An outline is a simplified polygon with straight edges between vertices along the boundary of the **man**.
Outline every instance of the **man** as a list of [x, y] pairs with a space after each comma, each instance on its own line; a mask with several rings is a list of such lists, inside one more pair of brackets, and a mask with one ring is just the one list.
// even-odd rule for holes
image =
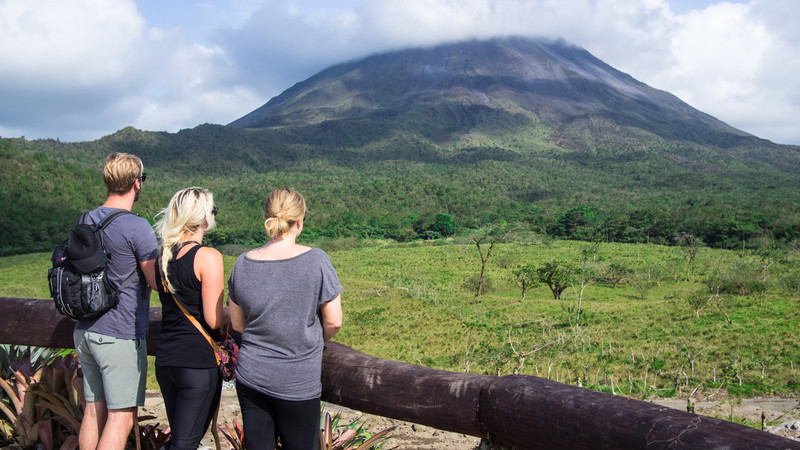
[[[158, 246], [153, 229], [145, 219], [132, 214], [122, 214], [115, 219], [104, 229], [104, 244], [110, 256], [107, 266], [109, 281], [115, 286], [120, 286], [125, 279], [133, 273], [131, 280], [121, 292], [116, 306], [97, 319], [77, 322], [73, 336], [76, 351], [83, 371], [86, 405], [79, 435], [80, 449], [123, 449], [137, 415], [138, 407], [144, 405], [147, 366], [145, 337], [148, 330], [150, 289], [156, 287], [155, 268]], [[99, 223], [107, 214], [120, 209], [130, 211], [137, 200], [146, 177], [141, 160], [132, 154], [112, 153], [103, 161], [103, 177], [108, 193], [105, 203], [87, 214], [86, 222]]]

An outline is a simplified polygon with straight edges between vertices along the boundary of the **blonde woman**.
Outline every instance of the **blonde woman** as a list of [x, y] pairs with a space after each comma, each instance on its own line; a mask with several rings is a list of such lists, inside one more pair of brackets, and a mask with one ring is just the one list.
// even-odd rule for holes
[[306, 207], [304, 198], [295, 190], [282, 188], [271, 192], [265, 203], [265, 226], [270, 242], [239, 256], [229, 280], [229, 303], [233, 328], [243, 333], [237, 365], [237, 392], [242, 412], [245, 444], [248, 450], [274, 449], [279, 437], [284, 450], [303, 450], [316, 449], [319, 435], [322, 354], [324, 342], [330, 340], [341, 327], [342, 317], [340, 294], [342, 288], [335, 270], [325, 252], [319, 249], [297, 244], [296, 240], [303, 230]]
[[[204, 234], [214, 227], [217, 210], [210, 192], [202, 188], [192, 187], [176, 192], [155, 227], [161, 239], [162, 248], [157, 270], [158, 290], [162, 306], [162, 322], [155, 362], [157, 380], [161, 389], [171, 430], [171, 437], [167, 444], [166, 449], [196, 449], [207, 430], [220, 399], [222, 381], [212, 347], [175, 302], [173, 294], [183, 306], [203, 327], [215, 341], [221, 340], [219, 328], [229, 323], [229, 312], [222, 306], [224, 280], [222, 255], [216, 250], [202, 245]], [[163, 289], [162, 278], [170, 291]]]

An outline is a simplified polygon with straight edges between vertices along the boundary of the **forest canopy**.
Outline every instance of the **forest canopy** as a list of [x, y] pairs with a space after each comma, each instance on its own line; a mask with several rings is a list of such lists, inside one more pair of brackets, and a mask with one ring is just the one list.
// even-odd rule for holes
[[446, 147], [412, 135], [396, 134], [382, 145], [349, 143], [346, 135], [333, 142], [311, 143], [319, 128], [243, 130], [207, 125], [173, 134], [146, 132], [130, 128], [89, 143], [63, 143], [51, 140], [0, 139], [0, 201], [4, 206], [0, 251], [2, 255], [47, 251], [62, 240], [81, 212], [96, 207], [105, 197], [100, 171], [101, 159], [112, 150], [139, 154], [146, 166], [148, 179], [140, 201], [133, 211], [152, 221], [174, 191], [192, 184], [210, 188], [221, 211], [217, 229], [207, 236], [211, 246], [252, 245], [264, 242], [262, 204], [269, 190], [282, 186], [294, 187], [306, 196], [310, 207], [304, 239], [344, 237], [392, 239], [398, 241], [441, 238], [490, 225], [513, 224], [557, 238], [613, 242], [647, 242], [672, 245], [679, 231], [696, 235], [709, 247], [730, 248], [772, 246], [800, 240], [800, 174], [790, 169], [797, 150], [772, 145], [760, 151], [755, 147], [711, 152], [703, 147], [692, 147], [705, 162], [678, 159], [675, 154], [689, 155], [693, 144], [662, 142], [656, 150], [597, 149], [594, 153], [558, 151], [532, 145], [522, 152], [504, 146]]

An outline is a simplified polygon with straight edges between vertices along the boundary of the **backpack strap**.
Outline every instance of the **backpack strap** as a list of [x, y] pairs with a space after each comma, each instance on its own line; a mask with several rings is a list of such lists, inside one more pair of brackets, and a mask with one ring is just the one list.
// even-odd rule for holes
[[97, 229], [103, 230], [115, 219], [121, 215], [126, 214], [133, 214], [132, 212], [125, 210], [119, 210], [111, 213], [107, 215], [101, 220], [99, 224], [96, 224]]
[[[103, 230], [116, 218], [124, 214], [134, 214], [130, 211], [124, 210], [118, 210], [106, 215], [99, 223], [94, 225], [96, 230]], [[117, 287], [117, 291], [122, 291], [131, 281], [134, 274], [139, 270], [138, 264], [128, 277]], [[106, 252], [103, 238], [104, 234], [100, 232], [101, 245], [104, 251]], [[81, 216], [80, 222], [83, 222], [88, 212]]]
[[131, 281], [133, 276], [137, 271], [138, 269], [138, 265], [137, 267], [116, 289], [121, 292]]

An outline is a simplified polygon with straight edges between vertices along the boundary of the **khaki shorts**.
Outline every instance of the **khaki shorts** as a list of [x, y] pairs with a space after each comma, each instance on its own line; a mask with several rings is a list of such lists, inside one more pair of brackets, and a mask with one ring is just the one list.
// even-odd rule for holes
[[112, 410], [140, 406], [144, 406], [147, 364], [145, 339], [121, 339], [89, 331], [76, 329], [73, 334], [74, 344], [83, 374], [84, 394], [86, 401], [95, 402], [106, 402], [107, 409]]

